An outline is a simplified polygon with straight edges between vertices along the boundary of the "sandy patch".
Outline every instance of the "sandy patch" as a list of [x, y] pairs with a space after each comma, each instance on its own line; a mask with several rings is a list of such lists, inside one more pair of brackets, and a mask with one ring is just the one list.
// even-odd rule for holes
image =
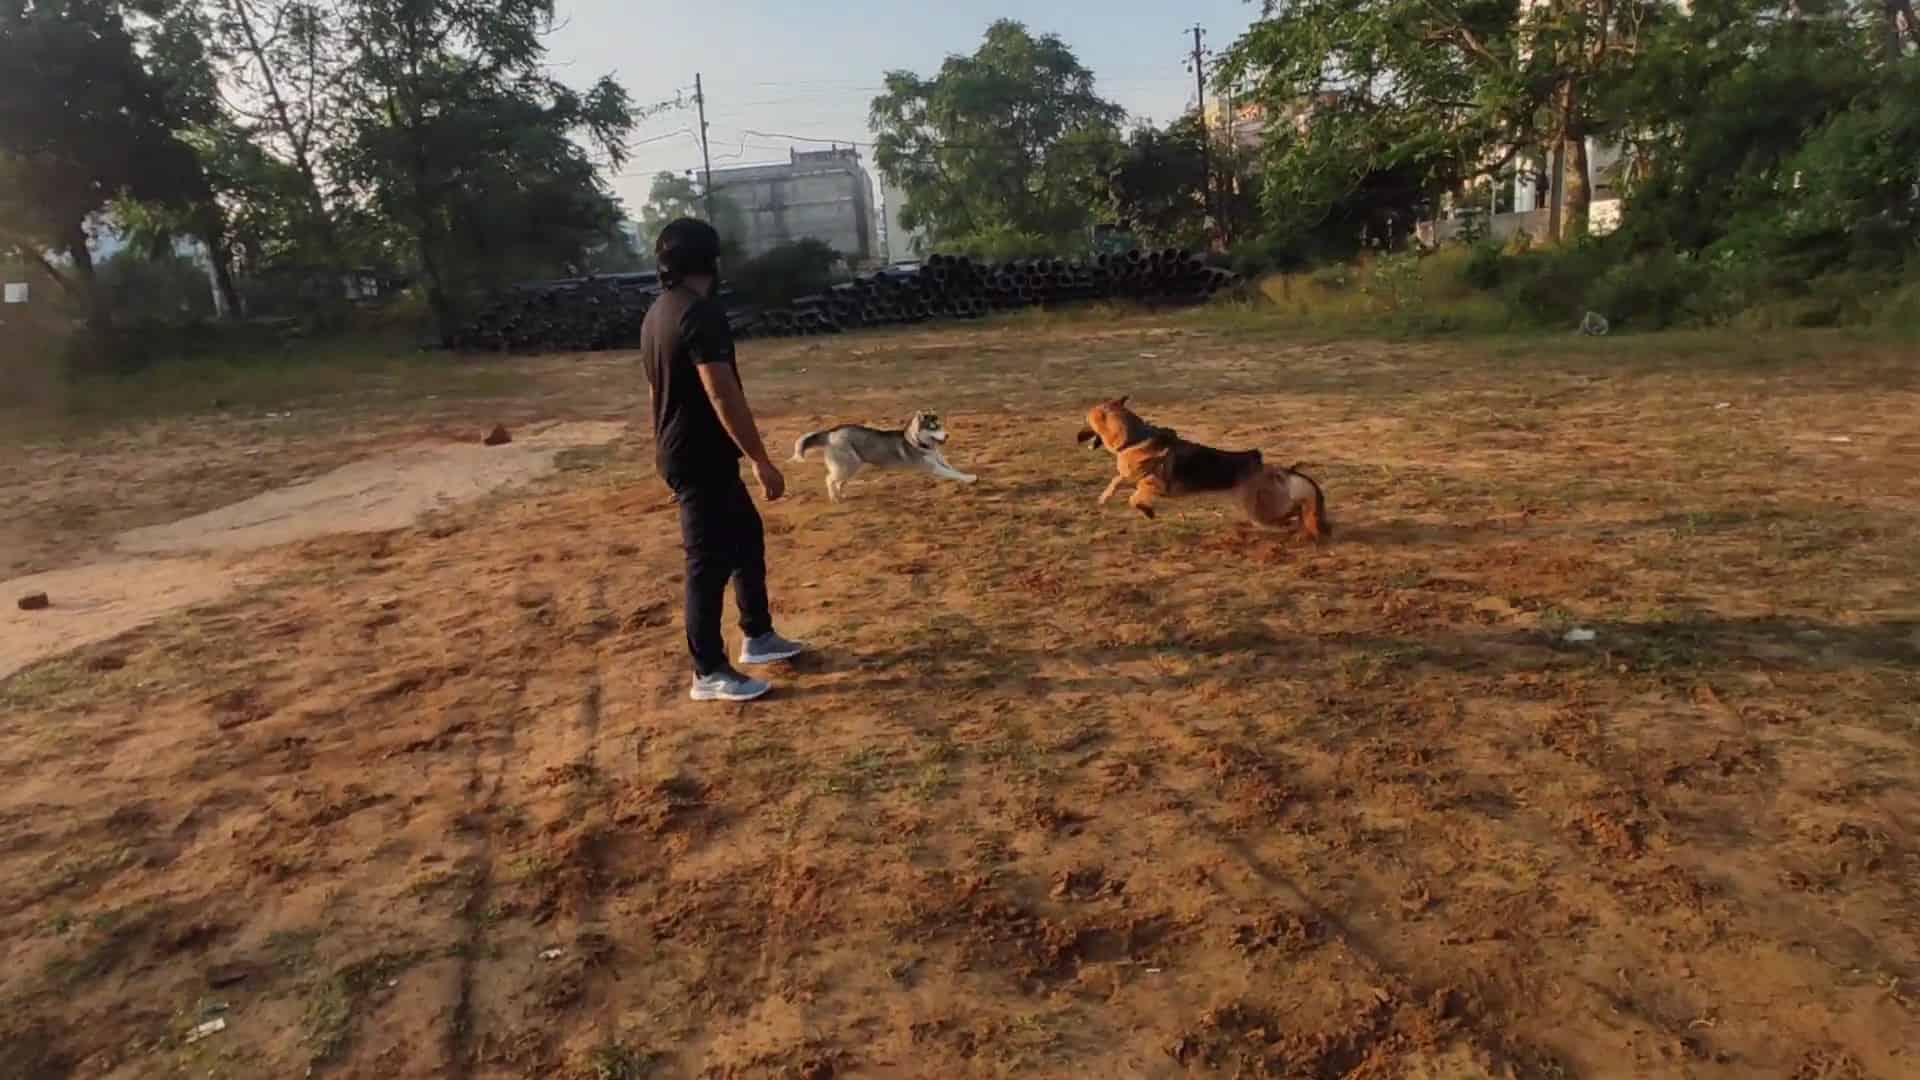
[[[531, 429], [508, 445], [450, 444], [423, 445], [356, 462], [314, 478], [176, 522], [128, 531], [115, 538], [114, 547], [131, 558], [30, 575], [0, 585], [0, 679], [36, 662], [124, 633], [184, 607], [215, 601], [265, 574], [250, 553], [328, 534], [384, 531], [406, 527], [426, 513], [534, 479], [553, 470], [557, 455], [566, 448], [603, 444], [618, 438], [626, 425], [613, 422], [578, 422]], [[47, 593], [53, 606], [39, 611], [21, 611], [15, 601], [33, 593]]]
[[553, 469], [556, 455], [566, 448], [611, 442], [625, 427], [608, 421], [556, 424], [529, 433], [504, 446], [488, 447], [475, 443], [418, 446], [344, 466], [329, 473], [176, 522], [131, 530], [115, 538], [118, 550], [145, 555], [250, 551], [342, 532], [376, 532], [406, 527], [421, 515], [539, 477]]

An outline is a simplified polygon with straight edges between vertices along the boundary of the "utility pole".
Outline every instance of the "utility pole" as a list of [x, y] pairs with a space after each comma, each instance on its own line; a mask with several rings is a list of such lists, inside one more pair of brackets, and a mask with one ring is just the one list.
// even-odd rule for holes
[[1203, 201], [1210, 232], [1217, 232], [1217, 218], [1214, 212], [1214, 187], [1212, 178], [1210, 137], [1205, 112], [1205, 82], [1204, 55], [1202, 43], [1203, 28], [1197, 24], [1191, 28], [1193, 39], [1192, 62], [1196, 79], [1196, 105], [1201, 137], [1201, 157], [1203, 173]]
[[703, 186], [703, 202], [708, 223], [714, 224], [714, 213], [712, 197], [713, 188], [710, 159], [708, 148], [708, 126], [705, 119], [703, 86], [700, 73], [696, 73], [696, 103], [698, 111], [700, 144], [702, 148], [704, 181]]

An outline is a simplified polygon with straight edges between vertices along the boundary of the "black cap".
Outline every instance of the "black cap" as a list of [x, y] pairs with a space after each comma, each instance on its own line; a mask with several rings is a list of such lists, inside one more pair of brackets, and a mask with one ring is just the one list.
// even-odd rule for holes
[[693, 218], [680, 218], [665, 225], [656, 238], [654, 249], [662, 281], [670, 286], [690, 274], [716, 274], [721, 244], [719, 234], [709, 223]]

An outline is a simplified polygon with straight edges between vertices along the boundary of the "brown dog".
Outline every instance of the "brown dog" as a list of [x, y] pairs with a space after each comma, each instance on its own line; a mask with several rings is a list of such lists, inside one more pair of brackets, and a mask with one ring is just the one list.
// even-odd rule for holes
[[1118, 474], [1098, 500], [1103, 505], [1128, 481], [1136, 485], [1128, 504], [1153, 519], [1155, 498], [1231, 492], [1250, 521], [1266, 527], [1281, 527], [1296, 517], [1307, 537], [1317, 540], [1332, 536], [1324, 496], [1316, 482], [1296, 469], [1266, 465], [1259, 450], [1224, 452], [1183, 439], [1171, 429], [1150, 424], [1126, 408], [1127, 396], [1093, 406], [1077, 439], [1084, 445], [1100, 445], [1115, 455]]

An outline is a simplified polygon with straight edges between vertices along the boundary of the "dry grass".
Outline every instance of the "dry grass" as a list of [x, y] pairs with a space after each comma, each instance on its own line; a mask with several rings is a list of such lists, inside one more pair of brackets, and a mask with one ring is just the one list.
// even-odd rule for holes
[[[387, 537], [340, 537], [284, 550], [279, 584], [0, 683], [0, 795], [1, 1075], [507, 1077], [1166, 1075], [1892, 1077], [1911, 1072], [1920, 945], [1920, 497], [1920, 393], [1907, 355], [1835, 336], [1508, 342], [1469, 347], [1300, 344], [1184, 315], [751, 346], [746, 380], [776, 444], [827, 420], [880, 420], [939, 407], [976, 489], [863, 475], [846, 507], [828, 507], [814, 463], [767, 515], [782, 628], [820, 646], [765, 703], [734, 710], [685, 703], [672, 514], [638, 444], [573, 457], [551, 482]], [[1305, 461], [1327, 488], [1340, 535], [1324, 549], [1246, 531], [1216, 506], [1176, 503], [1154, 524], [1094, 503], [1109, 463], [1072, 445], [1085, 403], [1120, 391], [1186, 435]], [[634, 402], [629, 359], [603, 357], [517, 368], [543, 412], [606, 415]], [[323, 426], [286, 448], [317, 457], [420, 433], [417, 416], [352, 410], [353, 438]], [[152, 462], [96, 442], [83, 448], [96, 503]], [[199, 439], [215, 462], [236, 429], [198, 420], [156, 430]], [[227, 1031], [183, 1045], [208, 996], [226, 1004]]]

